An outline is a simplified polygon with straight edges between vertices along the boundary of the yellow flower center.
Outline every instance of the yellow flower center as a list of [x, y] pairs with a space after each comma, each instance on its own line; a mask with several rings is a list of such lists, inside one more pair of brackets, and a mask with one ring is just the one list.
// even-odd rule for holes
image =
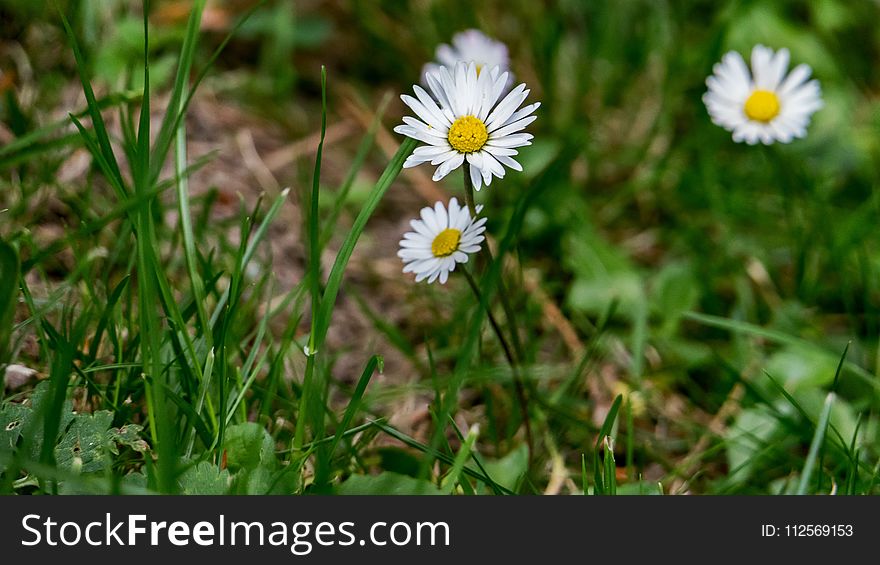
[[466, 115], [458, 118], [451, 126], [448, 133], [448, 140], [453, 149], [461, 153], [472, 153], [481, 149], [488, 139], [488, 132], [484, 123], [479, 119], [471, 115]]
[[445, 257], [450, 255], [458, 249], [461, 236], [461, 232], [457, 229], [451, 228], [447, 228], [440, 232], [434, 239], [431, 246], [431, 251], [435, 257]]
[[778, 97], [774, 92], [763, 90], [755, 90], [749, 97], [745, 103], [744, 110], [747, 117], [753, 120], [768, 123], [779, 114], [780, 106]]

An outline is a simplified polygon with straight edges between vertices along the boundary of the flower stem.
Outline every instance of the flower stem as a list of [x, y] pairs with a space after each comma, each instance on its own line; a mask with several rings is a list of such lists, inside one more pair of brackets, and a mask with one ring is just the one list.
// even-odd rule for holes
[[[524, 361], [523, 349], [520, 340], [515, 316], [508, 299], [503, 279], [499, 278], [498, 287], [500, 301], [505, 314], [508, 329], [513, 347], [513, 352], [504, 337], [500, 327], [488, 304], [486, 306], [486, 311], [493, 329], [498, 337], [512, 370], [514, 384], [524, 424], [528, 451], [528, 464], [531, 468], [534, 451], [534, 445], [528, 407], [528, 398], [525, 385], [520, 373], [519, 365]], [[465, 160], [463, 169], [464, 175], [465, 199], [472, 218], [476, 218], [477, 213], [471, 176], [470, 164]], [[480, 256], [484, 267], [493, 263], [493, 257], [487, 241], [485, 245], [481, 246]], [[478, 300], [482, 303], [481, 293], [470, 273], [464, 269], [467, 279]]]
[[[497, 320], [488, 305], [486, 305], [486, 313], [493, 329], [501, 345], [511, 369], [521, 415], [524, 424], [530, 464], [532, 459], [533, 449], [533, 439], [528, 408], [528, 400], [524, 383], [520, 374], [519, 366], [511, 351]], [[463, 267], [462, 271], [478, 302], [483, 305], [482, 295], [477, 284], [470, 272]]]
[[[499, 278], [499, 293], [500, 301], [506, 317], [514, 352], [521, 363], [524, 359], [523, 349], [517, 329], [518, 327], [513, 309], [508, 301], [507, 294], [503, 280]], [[470, 170], [470, 165], [466, 160], [464, 163], [464, 175], [465, 199], [471, 214], [472, 218], [476, 218], [476, 210], [473, 185], [471, 181]], [[486, 264], [493, 263], [493, 257], [488, 244], [481, 246], [481, 255]]]
[[465, 193], [465, 200], [470, 212], [471, 217], [475, 219], [477, 214], [476, 209], [474, 195], [474, 190], [470, 174], [470, 165], [466, 160], [463, 165]]

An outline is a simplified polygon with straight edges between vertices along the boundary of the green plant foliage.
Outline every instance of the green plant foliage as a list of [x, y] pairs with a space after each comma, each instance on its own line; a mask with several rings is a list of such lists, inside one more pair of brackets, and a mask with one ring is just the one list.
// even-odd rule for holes
[[347, 495], [439, 495], [445, 493], [428, 481], [386, 471], [375, 476], [353, 475], [341, 483], [336, 490], [336, 494]]

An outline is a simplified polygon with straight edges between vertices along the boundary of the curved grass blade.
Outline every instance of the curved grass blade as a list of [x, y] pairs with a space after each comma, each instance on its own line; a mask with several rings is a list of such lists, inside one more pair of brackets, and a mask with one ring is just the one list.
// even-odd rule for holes
[[17, 251], [10, 245], [4, 241], [0, 240], [0, 368], [8, 361], [8, 346], [11, 335], [12, 322], [18, 293], [18, 285], [20, 269], [20, 263]]
[[835, 399], [835, 393], [831, 392], [826, 397], [823, 407], [810, 447], [808, 454], [800, 479], [796, 494], [801, 495], [807, 494], [808, 487], [817, 462], [820, 448], [823, 445], [826, 432], [830, 419], [831, 410]]
[[359, 213], [337, 255], [329, 275], [317, 315], [316, 334], [314, 342], [317, 349], [321, 349], [327, 331], [346, 267], [359, 238], [382, 198], [401, 171], [405, 160], [413, 152], [418, 141], [407, 137], [389, 163], [370, 194], [366, 202]]
[[350, 424], [360, 408], [365, 391], [373, 375], [377, 370], [381, 373], [383, 369], [383, 358], [378, 355], [374, 355], [369, 359], [364, 368], [350, 399], [332, 442], [329, 452], [332, 455]]

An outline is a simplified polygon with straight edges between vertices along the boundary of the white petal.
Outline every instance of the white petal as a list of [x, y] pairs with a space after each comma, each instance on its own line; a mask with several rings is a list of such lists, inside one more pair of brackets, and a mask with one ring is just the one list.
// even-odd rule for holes
[[444, 229], [436, 215], [435, 210], [430, 207], [425, 207], [421, 209], [420, 214], [422, 220], [434, 236]]
[[471, 158], [471, 157], [474, 154], [468, 155], [468, 160], [471, 164], [470, 171], [470, 176], [473, 187], [478, 192], [482, 187], [482, 176], [480, 172], [479, 167], [473, 165]]
[[487, 141], [487, 145], [494, 147], [501, 147], [510, 148], [531, 145], [530, 141], [534, 137], [528, 133], [515, 133], [517, 134], [508, 135], [497, 139], [492, 137]]
[[499, 178], [503, 178], [505, 174], [505, 169], [489, 152], [481, 152], [482, 154], [483, 168]]
[[448, 146], [430, 146], [419, 146], [414, 150], [413, 155], [420, 157], [425, 157], [429, 159], [432, 159], [439, 155], [445, 154], [452, 149]]
[[751, 76], [747, 66], [741, 55], [738, 52], [732, 51], [724, 55], [721, 62], [713, 67], [713, 72], [723, 81], [728, 83], [734, 90], [730, 90], [730, 96], [737, 98], [746, 96], [751, 88]]
[[437, 104], [424, 89], [417, 85], [414, 85], [414, 90], [419, 100], [428, 111], [432, 114], [433, 120], [429, 123], [438, 129], [440, 129], [437, 125], [444, 126], [447, 130], [451, 123], [441, 110]]
[[407, 125], [399, 125], [394, 128], [395, 132], [435, 146], [448, 146], [448, 140], [444, 138], [439, 138], [423, 131]]
[[443, 162], [437, 169], [432, 177], [435, 182], [440, 180], [457, 168], [464, 162], [464, 155], [456, 152]]
[[538, 116], [530, 116], [508, 124], [495, 131], [489, 131], [491, 139], [497, 139], [503, 136], [522, 130], [534, 121]]
[[436, 128], [440, 128], [444, 126], [449, 127], [450, 124], [446, 123], [446, 120], [434, 112], [425, 107], [420, 101], [413, 97], [405, 94], [401, 95], [401, 99], [406, 105], [410, 107], [423, 122]]
[[785, 75], [789, 62], [789, 52], [787, 48], [782, 48], [777, 51], [775, 55], [771, 60], [769, 67], [769, 90], [774, 91], [777, 89]]
[[430, 249], [417, 249], [406, 248], [398, 250], [398, 256], [406, 261], [425, 259], [432, 257], [432, 253]]
[[442, 202], [439, 201], [435, 203], [434, 209], [435, 213], [439, 226], [439, 232], [448, 228], [448, 215], [445, 207]]
[[448, 135], [448, 128], [444, 127], [438, 128], [428, 125], [414, 118], [405, 115], [403, 118], [404, 123], [418, 130], [422, 130], [427, 134], [446, 139]]
[[522, 118], [526, 116], [531, 114], [541, 106], [541, 102], [538, 102], [525, 106], [516, 112], [511, 116], [507, 120], [504, 125], [517, 121]]
[[523, 169], [520, 163], [519, 163], [511, 157], [504, 155], [495, 155], [496, 158], [501, 164], [506, 166], [517, 171], [522, 171]]
[[517, 155], [518, 151], [516, 149], [499, 147], [492, 145], [487, 144], [481, 149], [497, 157], [498, 156], [503, 155], [510, 156]]
[[809, 65], [804, 64], [800, 64], [792, 70], [777, 89], [777, 96], [784, 97], [791, 93], [805, 82], [809, 77], [812, 71]]
[[497, 124], [498, 126], [503, 125], [506, 121], [516, 110], [529, 94], [525, 84], [520, 84], [505, 97], [491, 113], [486, 121], [486, 128], [491, 131], [492, 127]]
[[770, 84], [772, 79], [770, 71], [770, 62], [774, 51], [762, 45], [757, 45], [753, 47], [751, 55], [751, 67], [754, 80], [754, 84], [756, 88], [764, 90], [771, 90]]
[[[431, 165], [438, 165], [445, 162], [455, 159], [459, 153], [453, 149], [449, 149], [434, 157], [431, 161]], [[451, 170], [459, 165], [454, 165]]]

